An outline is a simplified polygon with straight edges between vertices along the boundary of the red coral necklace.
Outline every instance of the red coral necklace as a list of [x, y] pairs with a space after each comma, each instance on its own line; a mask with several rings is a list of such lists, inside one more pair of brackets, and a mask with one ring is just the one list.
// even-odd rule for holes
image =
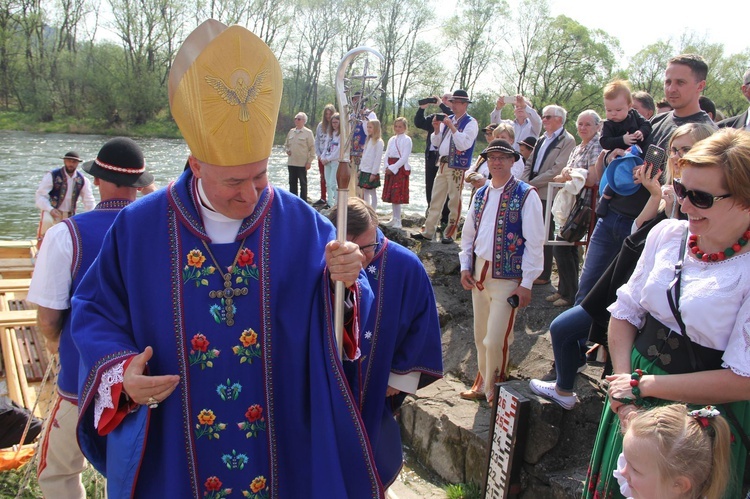
[[213, 290], [209, 292], [209, 298], [222, 298], [225, 311], [226, 321], [226, 325], [230, 327], [234, 325], [234, 312], [233, 301], [235, 297], [248, 295], [248, 287], [236, 288], [232, 288], [232, 277], [234, 269], [237, 264], [239, 258], [243, 251], [246, 238], [244, 238], [241, 243], [233, 262], [227, 269], [226, 273], [222, 272], [222, 268], [218, 263], [205, 240], [202, 240], [204, 247], [214, 263], [215, 267], [222, 277], [224, 282], [223, 289]]
[[750, 226], [737, 241], [737, 242], [722, 251], [713, 253], [706, 253], [699, 248], [698, 243], [699, 235], [690, 235], [688, 243], [688, 246], [696, 258], [705, 262], [721, 261], [732, 256], [739, 251], [747, 244], [750, 239]]

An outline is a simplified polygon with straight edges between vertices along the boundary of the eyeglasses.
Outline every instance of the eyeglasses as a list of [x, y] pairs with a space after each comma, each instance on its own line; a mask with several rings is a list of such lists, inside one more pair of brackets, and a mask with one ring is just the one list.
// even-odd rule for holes
[[675, 156], [679, 158], [681, 158], [691, 150], [691, 146], [686, 146], [679, 148], [671, 147], [670, 150], [670, 155]]
[[371, 249], [372, 249], [373, 253], [377, 253], [378, 250], [381, 243], [377, 242], [376, 243], [368, 244], [369, 245], [360, 246], [360, 250], [364, 252], [365, 251]]
[[299, 117], [295, 117], [294, 119], [295, 121], [297, 120], [301, 120], [303, 119]]
[[550, 115], [544, 115], [540, 118], [543, 120], [549, 120], [554, 118], [558, 116]]
[[684, 200], [687, 197], [696, 208], [703, 209], [708, 209], [712, 207], [715, 201], [721, 200], [732, 196], [728, 194], [716, 196], [706, 192], [698, 190], [687, 190], [684, 186], [678, 179], [673, 179], [673, 186], [675, 194], [680, 201]]

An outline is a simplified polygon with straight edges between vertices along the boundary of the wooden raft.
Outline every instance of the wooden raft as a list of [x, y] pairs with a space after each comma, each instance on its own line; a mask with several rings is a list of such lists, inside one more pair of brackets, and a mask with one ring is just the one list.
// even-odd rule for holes
[[29, 387], [29, 383], [41, 381], [49, 363], [49, 357], [42, 338], [36, 327], [36, 308], [25, 301], [33, 268], [33, 262], [36, 256], [36, 249], [34, 241], [0, 241], [0, 308], [0, 321], [1, 375], [5, 376], [9, 397], [20, 405], [30, 409], [34, 406], [36, 399], [35, 389]]

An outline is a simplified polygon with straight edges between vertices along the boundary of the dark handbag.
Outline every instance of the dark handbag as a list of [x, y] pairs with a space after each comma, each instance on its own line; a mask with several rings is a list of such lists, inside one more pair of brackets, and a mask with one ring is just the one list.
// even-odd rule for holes
[[574, 243], [579, 241], [588, 233], [593, 213], [592, 209], [587, 204], [584, 196], [580, 194], [566, 221], [560, 231], [560, 235], [566, 242]]

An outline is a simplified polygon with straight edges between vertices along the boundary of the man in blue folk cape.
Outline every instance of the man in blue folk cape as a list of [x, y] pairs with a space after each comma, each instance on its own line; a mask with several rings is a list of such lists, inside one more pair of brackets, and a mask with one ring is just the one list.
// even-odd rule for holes
[[70, 299], [88, 269], [100, 251], [104, 237], [121, 209], [135, 200], [139, 188], [153, 184], [153, 175], [147, 171], [143, 154], [139, 146], [130, 138], [118, 137], [110, 140], [101, 148], [95, 160], [84, 163], [83, 169], [94, 177], [94, 185], [98, 187], [101, 200], [93, 210], [65, 219], [47, 232], [46, 242], [40, 249], [27, 296], [28, 301], [37, 304], [37, 328], [44, 335], [49, 352], [59, 353], [60, 368], [57, 379], [58, 399], [46, 425], [37, 469], [39, 486], [45, 497], [86, 498], [86, 492], [81, 480], [81, 474], [85, 468], [85, 459], [76, 443], [79, 355], [71, 335]]
[[333, 332], [332, 280], [346, 282], [349, 308], [344, 354], [355, 357], [358, 350], [360, 313], [365, 314], [373, 297], [362, 272], [363, 255], [355, 243], [336, 243], [334, 227], [298, 198], [268, 185], [266, 174], [281, 96], [282, 79], [279, 64], [266, 45], [244, 28], [206, 21], [187, 38], [173, 64], [169, 83], [171, 111], [190, 149], [189, 168], [175, 183], [123, 210], [106, 237], [101, 252], [73, 297], [73, 336], [81, 355], [78, 438], [85, 455], [108, 479], [108, 497], [177, 497], [214, 498], [232, 496], [259, 498], [378, 498], [384, 495], [362, 421], [339, 360]]
[[[362, 414], [382, 483], [387, 486], [395, 480], [402, 466], [403, 460], [400, 430], [394, 414], [407, 394], [415, 392], [442, 377], [441, 335], [436, 304], [430, 280], [420, 260], [412, 251], [386, 238], [378, 227], [378, 219], [374, 210], [360, 198], [349, 198], [347, 219], [347, 237], [364, 251], [366, 275], [375, 296], [374, 304], [362, 329], [363, 333], [360, 343], [361, 355], [356, 359], [343, 362], [347, 377]], [[337, 208], [328, 216], [335, 221]]]

